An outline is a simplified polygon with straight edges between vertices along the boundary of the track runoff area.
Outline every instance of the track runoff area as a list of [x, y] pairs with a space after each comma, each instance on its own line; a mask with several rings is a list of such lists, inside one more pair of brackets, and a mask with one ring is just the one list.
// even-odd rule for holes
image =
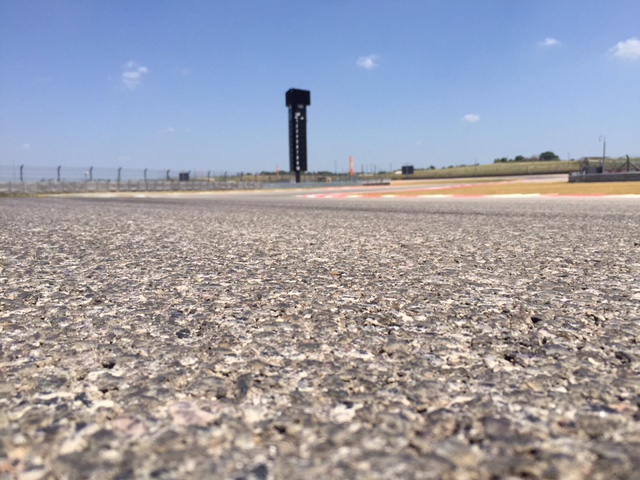
[[101, 192], [58, 194], [52, 194], [61, 197], [112, 198], [162, 198], [227, 197], [231, 196], [246, 197], [256, 196], [273, 197], [294, 197], [302, 199], [391, 199], [424, 200], [442, 198], [573, 198], [628, 198], [640, 200], [640, 182], [578, 183], [568, 183], [566, 174], [537, 176], [503, 177], [394, 181], [389, 184], [362, 184], [347, 186], [335, 186], [309, 187], [302, 184], [285, 188], [266, 188], [254, 190], [194, 191]]
[[442, 198], [521, 197], [628, 197], [640, 199], [640, 182], [576, 183], [567, 183], [567, 175], [549, 175], [543, 176], [502, 177], [426, 180], [413, 180], [395, 181], [388, 185], [363, 185], [344, 187], [330, 187], [296, 192], [297, 196], [303, 198], [421, 198]]

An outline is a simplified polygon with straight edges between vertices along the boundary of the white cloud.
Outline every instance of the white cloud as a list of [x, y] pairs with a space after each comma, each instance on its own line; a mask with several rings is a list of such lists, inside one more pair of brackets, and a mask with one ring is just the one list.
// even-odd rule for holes
[[376, 68], [378, 65], [377, 61], [379, 57], [373, 53], [372, 55], [362, 56], [357, 59], [356, 63], [358, 66], [368, 70]]
[[625, 41], [618, 42], [615, 47], [612, 48], [613, 55], [627, 60], [640, 60], [640, 40], [634, 37], [628, 39]]
[[159, 135], [168, 135], [172, 134], [176, 132], [176, 129], [170, 126], [171, 127], [167, 127], [160, 130], [158, 132]]
[[465, 116], [464, 114], [463, 120], [470, 123], [475, 123], [479, 121], [480, 120], [480, 116], [476, 114], [466, 114]]
[[545, 47], [551, 47], [559, 45], [560, 43], [557, 39], [550, 37], [548, 37], [543, 40], [545, 41], [540, 42], [540, 46], [541, 45]]
[[148, 67], [140, 65], [133, 61], [129, 61], [122, 67], [124, 71], [123, 72], [121, 78], [123, 86], [128, 89], [135, 89], [139, 85], [141, 81], [143, 76], [148, 72]]

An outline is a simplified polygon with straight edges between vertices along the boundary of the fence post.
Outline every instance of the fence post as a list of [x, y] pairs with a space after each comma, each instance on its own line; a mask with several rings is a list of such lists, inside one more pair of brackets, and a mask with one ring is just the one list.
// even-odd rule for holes
[[144, 180], [146, 184], [147, 181], [147, 168], [145, 168], [143, 172]]
[[60, 182], [61, 175], [60, 174], [61, 170], [61, 166], [58, 166], [57, 169], [57, 182]]
[[89, 181], [92, 181], [93, 179], [92, 173], [93, 171], [93, 167], [92, 165], [89, 169]]
[[169, 181], [170, 179], [170, 172], [169, 168], [166, 172], [166, 180]]
[[20, 182], [22, 183], [24, 182], [23, 177], [23, 173], [24, 165], [20, 165]]

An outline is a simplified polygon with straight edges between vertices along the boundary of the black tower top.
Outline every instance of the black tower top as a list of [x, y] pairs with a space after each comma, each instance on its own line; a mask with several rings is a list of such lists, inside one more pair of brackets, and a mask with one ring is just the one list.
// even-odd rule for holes
[[305, 90], [293, 89], [289, 89], [286, 93], [286, 106], [302, 105], [306, 106], [310, 105], [310, 91]]

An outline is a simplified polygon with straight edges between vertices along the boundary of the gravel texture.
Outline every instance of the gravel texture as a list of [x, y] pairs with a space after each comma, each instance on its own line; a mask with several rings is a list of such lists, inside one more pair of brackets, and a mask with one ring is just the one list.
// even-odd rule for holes
[[391, 479], [640, 478], [640, 201], [631, 199], [307, 200], [263, 194], [175, 200], [0, 199], [0, 478], [36, 479], [171, 478], [292, 479], [348, 478]]

